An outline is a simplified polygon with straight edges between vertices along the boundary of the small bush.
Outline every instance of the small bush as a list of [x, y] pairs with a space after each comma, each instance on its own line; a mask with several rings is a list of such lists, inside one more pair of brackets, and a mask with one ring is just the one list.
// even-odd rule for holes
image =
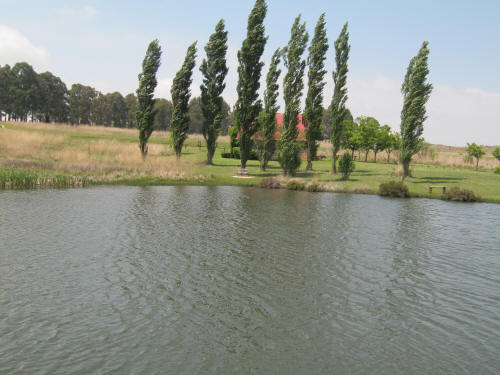
[[352, 172], [353, 172], [355, 168], [355, 164], [353, 159], [350, 153], [344, 153], [342, 157], [340, 159], [338, 163], [339, 165], [339, 169], [342, 174], [344, 180], [347, 180]]
[[281, 187], [281, 185], [280, 181], [274, 178], [268, 178], [261, 180], [260, 185], [261, 188], [278, 189], [282, 188]]
[[305, 190], [305, 185], [302, 183], [298, 181], [294, 180], [291, 180], [287, 183], [286, 188], [289, 190], [295, 190], [300, 191]]
[[461, 189], [461, 188], [454, 186], [456, 187], [453, 187], [449, 190], [444, 193], [443, 192], [442, 199], [445, 200], [453, 201], [470, 202], [476, 202], [481, 200], [479, 196], [476, 195], [473, 191], [465, 189]]
[[[229, 158], [240, 159], [240, 148], [238, 147], [233, 147], [232, 152], [229, 152], [223, 153], [220, 155], [224, 158]], [[259, 160], [258, 157], [257, 152], [253, 150], [251, 150], [249, 155], [249, 159], [247, 160]]]
[[495, 174], [500, 174], [500, 167], [495, 167], [493, 171]]
[[410, 197], [409, 191], [407, 185], [400, 181], [388, 181], [390, 182], [380, 184], [379, 189], [379, 195], [384, 196], [395, 197], [399, 197], [403, 198]]

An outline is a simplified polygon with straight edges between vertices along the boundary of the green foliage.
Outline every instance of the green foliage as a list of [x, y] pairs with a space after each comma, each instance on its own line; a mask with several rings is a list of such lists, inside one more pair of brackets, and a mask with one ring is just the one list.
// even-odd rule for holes
[[272, 57], [270, 67], [266, 79], [266, 89], [264, 93], [264, 109], [259, 115], [257, 121], [259, 129], [256, 138], [256, 142], [260, 163], [261, 169], [265, 171], [268, 163], [271, 159], [275, 148], [275, 143], [274, 136], [276, 129], [276, 114], [279, 108], [277, 102], [279, 85], [278, 81], [281, 71], [278, 67], [281, 56], [281, 50], [277, 48]]
[[324, 190], [321, 185], [315, 182], [311, 183], [306, 186], [306, 190], [309, 192], [320, 192], [324, 191]]
[[235, 107], [235, 123], [238, 124], [239, 144], [241, 151], [241, 167], [245, 168], [249, 153], [252, 147], [252, 137], [258, 129], [256, 118], [261, 110], [261, 102], [258, 98], [258, 91], [260, 87], [260, 83], [261, 71], [264, 64], [261, 59], [267, 40], [265, 33], [264, 21], [267, 11], [267, 6], [265, 0], [256, 0], [255, 4], [248, 18], [247, 35], [238, 54], [238, 62], [239, 60], [237, 91], [238, 97]]
[[284, 78], [283, 88], [284, 92], [285, 111], [283, 121], [279, 160], [285, 175], [295, 175], [295, 171], [300, 165], [299, 153], [300, 149], [296, 141], [297, 133], [298, 116], [300, 112], [300, 100], [304, 86], [303, 78], [305, 67], [305, 61], [301, 59], [308, 40], [308, 35], [305, 28], [305, 23], [301, 23], [300, 14], [295, 20], [291, 30], [291, 37], [285, 50], [284, 57], [285, 65], [288, 69], [287, 73]]
[[343, 27], [341, 32], [338, 38], [335, 42], [335, 55], [336, 69], [333, 73], [334, 87], [334, 92], [331, 105], [332, 111], [331, 133], [332, 153], [333, 154], [332, 169], [333, 173], [336, 173], [336, 164], [337, 154], [342, 144], [343, 132], [343, 121], [346, 115], [346, 109], [345, 104], [347, 100], [347, 88], [346, 84], [348, 69], [347, 63], [350, 49], [350, 45], [348, 44], [349, 34], [347, 30], [348, 26], [347, 22]]
[[500, 167], [495, 167], [493, 171], [495, 174], [500, 174]]
[[471, 144], [467, 143], [467, 147], [466, 151], [469, 157], [477, 159], [476, 160], [476, 171], [478, 168], [479, 159], [487, 153], [480, 146], [474, 143]]
[[339, 165], [339, 169], [342, 174], [344, 180], [347, 180], [352, 172], [353, 172], [355, 168], [355, 164], [353, 159], [350, 153], [344, 153], [342, 157], [340, 159], [338, 163]]
[[180, 158], [184, 141], [186, 140], [189, 126], [189, 118], [188, 107], [190, 96], [190, 88], [192, 81], [192, 73], [195, 65], [196, 53], [196, 41], [193, 44], [189, 46], [186, 55], [183, 65], [174, 78], [171, 90], [173, 109], [171, 124], [171, 134], [173, 146], [176, 153], [177, 158]]
[[83, 124], [90, 124], [91, 122], [92, 105], [98, 94], [96, 90], [90, 86], [86, 86], [79, 84], [73, 84], [69, 92], [68, 103], [69, 101], [69, 119], [70, 123], [78, 125]]
[[287, 183], [286, 187], [288, 190], [292, 190], [301, 191], [305, 190], [305, 184], [296, 180], [291, 180]]
[[410, 162], [414, 154], [418, 152], [422, 144], [423, 124], [427, 117], [425, 105], [429, 98], [433, 88], [431, 84], [425, 83], [429, 72], [427, 61], [429, 52], [428, 43], [429, 42], [425, 41], [416, 56], [411, 59], [401, 90], [403, 94], [404, 102], [401, 114], [401, 144], [399, 152], [400, 160], [403, 167], [403, 180], [408, 176]]
[[82, 187], [89, 184], [88, 178], [59, 174], [51, 174], [44, 171], [37, 171], [18, 169], [4, 168], [0, 167], [0, 189], [24, 189], [47, 188], [57, 188]]
[[448, 190], [444, 193], [443, 192], [442, 199], [445, 200], [453, 201], [468, 202], [474, 202], [481, 201], [481, 198], [474, 193], [473, 191], [465, 189], [462, 189], [456, 186]]
[[325, 12], [320, 17], [315, 28], [315, 32], [309, 48], [309, 55], [307, 63], [309, 67], [308, 76], [308, 90], [306, 98], [303, 120], [306, 127], [307, 159], [307, 170], [312, 170], [312, 161], [315, 155], [318, 146], [317, 141], [322, 139], [323, 91], [325, 85], [324, 78], [326, 71], [324, 68], [324, 63], [329, 46], [326, 34]]
[[380, 184], [379, 189], [379, 195], [384, 196], [405, 198], [410, 197], [409, 191], [407, 185], [402, 181], [391, 181], [384, 183]]
[[155, 98], [154, 110], [156, 114], [154, 122], [154, 130], [161, 130], [166, 131], [171, 124], [173, 112], [173, 106], [172, 102], [166, 99], [162, 98]]
[[[189, 127], [188, 132], [193, 133], [202, 134], [203, 132], [204, 121], [205, 121], [202, 110], [202, 104], [201, 97], [195, 97], [190, 100], [188, 108], [189, 116]], [[227, 134], [229, 129], [232, 124], [232, 115], [229, 104], [223, 100], [222, 103], [222, 114], [223, 118], [220, 125], [219, 133], [223, 135]]]
[[[227, 158], [240, 159], [241, 156], [239, 147], [233, 147], [231, 151], [230, 152], [222, 153], [221, 155], [223, 158]], [[259, 160], [259, 156], [256, 151], [252, 150], [251, 149], [249, 156], [248, 155], [248, 160]]]
[[492, 154], [496, 159], [500, 161], [500, 148], [497, 147], [492, 153]]
[[225, 29], [224, 20], [220, 19], [215, 28], [215, 32], [210, 36], [209, 41], [205, 47], [206, 56], [201, 65], [200, 70], [203, 76], [203, 82], [200, 87], [201, 91], [201, 107], [204, 118], [202, 133], [207, 145], [207, 163], [212, 165], [213, 156], [215, 152], [217, 138], [220, 132], [221, 125], [224, 117], [222, 112], [223, 100], [221, 95], [225, 87], [224, 80], [228, 71], [226, 64], [227, 38], [228, 33]]
[[161, 51], [159, 42], [156, 38], [149, 45], [144, 59], [142, 65], [142, 72], [138, 75], [139, 82], [139, 86], [136, 92], [138, 100], [136, 116], [136, 124], [139, 130], [139, 145], [143, 158], [147, 155], [148, 150], [147, 143], [153, 131], [154, 119], [155, 115], [153, 94], [157, 84], [156, 74], [160, 65]]
[[377, 141], [377, 137], [379, 132], [380, 126], [379, 122], [375, 118], [371, 117], [359, 117], [360, 135], [360, 149], [365, 152], [365, 162], [367, 161], [368, 153], [373, 148]]

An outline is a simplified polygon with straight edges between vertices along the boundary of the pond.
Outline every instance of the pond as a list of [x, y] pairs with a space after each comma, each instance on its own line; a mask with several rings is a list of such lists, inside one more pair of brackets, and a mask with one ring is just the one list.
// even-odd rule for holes
[[0, 191], [0, 374], [9, 374], [355, 374], [498, 374], [500, 365], [500, 205], [452, 203], [425, 199], [386, 199], [377, 196], [302, 192], [234, 187], [101, 187], [70, 190]]

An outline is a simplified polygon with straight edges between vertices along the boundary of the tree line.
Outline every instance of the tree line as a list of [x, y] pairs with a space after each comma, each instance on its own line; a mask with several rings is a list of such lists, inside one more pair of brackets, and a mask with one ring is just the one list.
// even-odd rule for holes
[[[297, 125], [301, 113], [306, 129], [307, 170], [311, 168], [320, 141], [327, 134], [332, 145], [332, 172], [336, 173], [337, 155], [341, 148], [349, 150], [353, 155], [356, 150], [365, 151], [365, 161], [370, 150], [376, 154], [384, 149], [389, 154], [394, 150], [398, 150], [398, 155], [403, 167], [403, 179], [409, 175], [409, 165], [412, 158], [423, 146], [423, 124], [426, 119], [425, 105], [432, 90], [432, 85], [426, 82], [428, 74], [427, 58], [429, 53], [428, 42], [423, 43], [417, 55], [411, 59], [401, 89], [404, 100], [401, 116], [401, 134], [392, 133], [388, 125], [381, 126], [374, 118], [362, 117], [354, 121], [346, 105], [348, 62], [350, 49], [348, 26], [346, 22], [334, 43], [335, 55], [335, 66], [332, 73], [334, 83], [333, 94], [328, 114], [322, 107], [326, 70], [324, 63], [329, 46], [326, 34], [325, 14], [320, 15], [310, 45], [306, 25], [298, 15], [292, 26], [288, 45], [274, 52], [267, 74], [263, 102], [259, 96], [260, 80], [264, 63], [261, 59], [268, 39], [265, 33], [264, 21], [267, 11], [266, 0], [256, 0], [248, 18], [247, 33], [238, 52], [238, 67], [237, 98], [233, 114], [234, 124], [230, 130], [231, 146], [238, 144], [242, 173], [253, 149], [257, 149], [263, 171], [275, 152], [285, 175], [294, 176], [301, 163], [299, 155], [302, 147], [297, 140]], [[200, 68], [203, 78], [201, 89], [201, 110], [203, 117], [202, 133], [205, 139], [207, 148], [207, 163], [212, 164], [216, 141], [221, 129], [224, 82], [228, 69], [226, 64], [227, 38], [224, 22], [221, 18], [204, 49], [206, 54]], [[156, 85], [156, 75], [162, 52], [157, 39], [149, 45], [143, 64], [143, 70], [139, 75], [137, 122], [140, 133], [140, 147], [144, 158], [147, 153], [147, 141], [153, 128], [152, 94]], [[184, 62], [175, 77], [172, 91], [174, 118], [171, 123], [172, 138], [177, 157], [180, 158], [189, 120], [186, 111], [197, 50], [195, 42], [188, 48]], [[286, 70], [282, 82], [284, 105], [283, 123], [279, 142], [275, 144], [277, 102], [282, 61]], [[308, 67], [308, 89], [305, 100], [305, 109], [301, 109], [301, 100], [305, 85], [303, 78]], [[308, 58], [303, 57], [308, 46]]]
[[[25, 62], [19, 62], [11, 67], [8, 65], [0, 66], [0, 120], [13, 121], [29, 121], [53, 123], [69, 123], [75, 125], [98, 125], [125, 128], [136, 128], [137, 97], [133, 92], [124, 96], [118, 92], [104, 94], [91, 86], [75, 83], [68, 89], [66, 84], [60, 78], [49, 72], [37, 73], [32, 66]], [[154, 103], [154, 118], [153, 127], [157, 130], [167, 130], [170, 126], [173, 110], [172, 101], [162, 98], [155, 98]], [[201, 133], [203, 118], [201, 110], [201, 97], [195, 97], [190, 100], [188, 107], [189, 124], [188, 133]], [[232, 114], [229, 106], [224, 100], [222, 111], [223, 119], [221, 127], [222, 134], [226, 134], [232, 122]]]

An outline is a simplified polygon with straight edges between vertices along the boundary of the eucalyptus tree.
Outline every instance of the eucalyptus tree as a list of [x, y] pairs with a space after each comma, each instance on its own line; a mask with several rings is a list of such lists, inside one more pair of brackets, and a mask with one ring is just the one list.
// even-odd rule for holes
[[432, 91], [432, 85], [426, 82], [429, 73], [428, 64], [428, 54], [429, 56], [428, 42], [424, 41], [417, 55], [411, 59], [401, 89], [403, 96], [403, 106], [401, 114], [401, 146], [399, 152], [400, 161], [402, 165], [403, 169], [402, 179], [404, 180], [410, 174], [409, 167], [412, 157], [420, 150], [423, 140], [422, 133], [423, 135], [424, 122], [427, 118], [425, 105], [429, 98]]
[[241, 168], [245, 169], [252, 145], [252, 137], [257, 130], [257, 119], [262, 107], [258, 92], [260, 85], [261, 70], [264, 64], [261, 59], [267, 39], [263, 22], [267, 12], [267, 6], [265, 0], [256, 0], [253, 8], [248, 17], [247, 31], [247, 35], [238, 54], [239, 67], [238, 68], [238, 78], [237, 91], [238, 97], [235, 107], [235, 123], [238, 129], [238, 138], [240, 149]]
[[136, 118], [135, 114], [137, 109], [137, 98], [134, 93], [130, 93], [126, 95], [124, 99], [127, 107], [127, 126], [128, 128], [135, 127], [136, 125]]
[[259, 115], [258, 121], [259, 127], [258, 146], [258, 150], [261, 169], [265, 171], [274, 151], [275, 145], [274, 135], [276, 131], [276, 115], [279, 109], [279, 106], [277, 101], [279, 93], [279, 86], [278, 81], [281, 71], [278, 66], [279, 66], [281, 58], [281, 50], [278, 48], [274, 53], [272, 57], [270, 66], [266, 78], [266, 89], [264, 93], [264, 109]]
[[40, 90], [40, 97], [41, 99], [38, 108], [40, 119], [45, 122], [64, 122], [67, 120], [68, 110], [68, 90], [64, 82], [58, 77], [49, 72], [38, 74], [38, 82]]
[[305, 104], [304, 119], [304, 123], [306, 127], [307, 157], [307, 170], [312, 170], [312, 159], [316, 154], [317, 146], [317, 141], [322, 140], [322, 125], [323, 109], [322, 105], [323, 99], [323, 90], [325, 85], [324, 78], [326, 71], [324, 68], [324, 63], [329, 46], [326, 34], [325, 12], [320, 17], [315, 28], [315, 32], [309, 48], [309, 56], [307, 62], [309, 67], [308, 76], [308, 90]]
[[304, 84], [303, 79], [306, 62], [302, 58], [308, 39], [305, 22], [301, 24], [301, 16], [299, 15], [294, 22], [291, 31], [291, 37], [285, 50], [284, 57], [285, 65], [288, 69], [284, 79], [283, 87], [284, 93], [285, 110], [282, 128], [282, 138], [280, 144], [280, 163], [284, 171], [284, 175], [295, 175], [296, 169], [300, 166], [299, 147], [296, 140], [298, 132], [297, 130], [298, 118], [300, 111], [300, 101]]
[[209, 41], [205, 47], [206, 59], [203, 59], [200, 69], [203, 76], [203, 81], [200, 87], [201, 91], [201, 108], [204, 119], [202, 129], [202, 133], [207, 145], [207, 164], [214, 164], [212, 162], [216, 147], [216, 141], [219, 134], [222, 121], [224, 117], [222, 112], [223, 102], [222, 93], [225, 88], [224, 80], [228, 71], [226, 64], [227, 38], [228, 33], [225, 29], [224, 20], [220, 19], [215, 28], [215, 32], [210, 36]]
[[196, 53], [196, 42], [188, 47], [185, 59], [183, 65], [174, 78], [171, 90], [173, 109], [171, 124], [171, 133], [173, 146], [178, 160], [180, 157], [184, 141], [186, 140], [189, 127], [189, 121], [188, 106], [191, 93], [190, 92], [190, 88], [192, 81], [192, 73], [195, 65]]
[[93, 102], [99, 94], [94, 88], [80, 84], [73, 84], [70, 89], [68, 97], [69, 109], [69, 123], [78, 125], [83, 124], [90, 124], [92, 119]]
[[347, 100], [347, 89], [346, 84], [348, 69], [347, 62], [348, 62], [350, 47], [349, 42], [348, 23], [345, 23], [338, 38], [334, 43], [335, 49], [335, 55], [336, 69], [333, 73], [334, 87], [334, 92], [331, 105], [332, 109], [332, 121], [331, 125], [332, 129], [331, 133], [332, 153], [332, 172], [337, 174], [336, 164], [337, 154], [341, 146], [343, 131], [343, 121], [347, 113], [347, 109], [345, 105]]
[[154, 119], [155, 115], [154, 106], [155, 102], [153, 98], [155, 89], [157, 85], [156, 73], [160, 65], [160, 61], [162, 52], [158, 39], [154, 39], [149, 45], [144, 59], [142, 65], [142, 71], [138, 76], [139, 82], [139, 86], [136, 92], [137, 96], [136, 124], [139, 130], [139, 145], [143, 159], [147, 156], [148, 148], [147, 143], [153, 131]]

